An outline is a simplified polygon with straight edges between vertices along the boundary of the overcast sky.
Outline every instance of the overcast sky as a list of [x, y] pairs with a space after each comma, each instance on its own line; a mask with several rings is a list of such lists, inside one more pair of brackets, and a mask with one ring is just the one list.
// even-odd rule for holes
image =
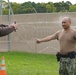
[[[63, 2], [69, 1], [73, 4], [76, 4], [76, 0], [9, 0], [11, 2], [22, 3], [29, 1], [37, 3], [39, 2], [42, 3], [40, 2], [45, 2], [46, 3], [50, 1], [54, 3], [57, 2], [65, 1]], [[5, 0], [5, 1], [9, 1], [7, 0]]]

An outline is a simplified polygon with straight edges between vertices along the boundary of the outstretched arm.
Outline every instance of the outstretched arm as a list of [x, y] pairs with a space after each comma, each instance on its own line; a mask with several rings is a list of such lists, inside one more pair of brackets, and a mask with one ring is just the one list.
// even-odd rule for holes
[[17, 24], [12, 23], [11, 25], [7, 25], [1, 24], [0, 29], [0, 37], [10, 34], [12, 32], [17, 29]]
[[0, 24], [0, 27], [8, 27], [8, 25]]
[[46, 42], [56, 39], [58, 39], [58, 35], [59, 31], [54, 34], [41, 39], [37, 39], [36, 42], [37, 44], [38, 42], [38, 44], [42, 42]]

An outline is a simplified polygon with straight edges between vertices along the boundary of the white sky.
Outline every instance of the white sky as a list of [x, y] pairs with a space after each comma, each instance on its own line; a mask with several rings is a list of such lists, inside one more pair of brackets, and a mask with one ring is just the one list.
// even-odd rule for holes
[[[69, 1], [73, 4], [76, 4], [76, 0], [9, 0], [9, 3], [10, 2], [23, 3], [29, 1], [37, 3], [39, 2], [42, 3], [40, 2], [45, 2], [46, 3], [50, 1], [54, 3], [57, 2], [65, 1], [63, 2]], [[8, 1], [8, 0], [4, 0], [7, 1]]]

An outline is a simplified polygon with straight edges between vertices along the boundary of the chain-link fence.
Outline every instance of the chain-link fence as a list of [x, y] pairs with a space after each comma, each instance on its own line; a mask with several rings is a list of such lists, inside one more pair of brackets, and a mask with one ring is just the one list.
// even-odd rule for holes
[[[68, 12], [64, 13], [40, 13], [30, 14], [12, 15], [11, 17], [11, 21], [12, 23], [15, 19], [19, 25], [19, 28], [17, 32], [14, 32], [8, 36], [2, 37], [0, 37], [0, 51], [23, 51], [30, 52], [45, 53], [57, 53], [55, 52], [59, 51], [59, 44], [57, 40], [54, 40], [49, 42], [38, 44], [36, 44], [35, 39], [36, 38], [42, 38], [52, 34], [58, 30], [63, 28], [61, 26], [61, 21], [63, 17], [68, 16], [72, 19], [72, 27], [75, 27], [76, 21], [75, 22], [76, 18], [76, 13], [71, 13]], [[0, 23], [8, 24], [8, 17], [7, 15], [4, 15], [0, 16]]]

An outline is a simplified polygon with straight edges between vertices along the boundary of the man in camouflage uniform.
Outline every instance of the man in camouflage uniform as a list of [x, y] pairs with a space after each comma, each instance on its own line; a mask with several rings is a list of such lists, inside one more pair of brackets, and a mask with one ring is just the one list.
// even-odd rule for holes
[[62, 75], [76, 75], [76, 59], [63, 58], [61, 58], [60, 63], [60, 67], [59, 74]]
[[59, 62], [60, 66], [59, 73], [59, 75], [76, 75], [76, 47], [75, 49], [76, 41], [76, 30], [71, 28], [70, 26], [71, 24], [71, 19], [68, 17], [64, 17], [62, 20], [62, 25], [63, 29], [58, 31], [52, 35], [46, 37], [42, 39], [36, 39], [36, 43], [38, 43], [38, 44], [42, 42], [46, 42], [57, 39], [59, 41], [60, 47], [60, 51], [61, 52], [57, 53], [57, 58]]
[[13, 21], [13, 23], [9, 25], [1, 24], [0, 25], [0, 37], [6, 36], [7, 35], [13, 32], [14, 30], [15, 32], [18, 28], [18, 24], [15, 24]]

